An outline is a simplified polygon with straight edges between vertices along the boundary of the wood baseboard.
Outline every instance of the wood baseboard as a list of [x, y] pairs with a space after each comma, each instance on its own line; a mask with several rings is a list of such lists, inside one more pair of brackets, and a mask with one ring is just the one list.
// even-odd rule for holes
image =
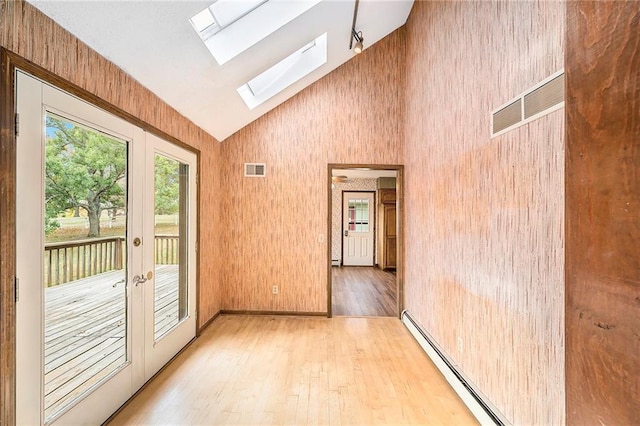
[[211, 325], [211, 323], [219, 317], [221, 313], [221, 311], [219, 311], [215, 314], [208, 320], [197, 330], [196, 337], [199, 337], [203, 331]]
[[327, 317], [329, 313], [325, 312], [311, 312], [289, 311], [271, 311], [249, 310], [221, 310], [220, 313], [222, 315], [244, 315], [283, 316], [302, 316]]

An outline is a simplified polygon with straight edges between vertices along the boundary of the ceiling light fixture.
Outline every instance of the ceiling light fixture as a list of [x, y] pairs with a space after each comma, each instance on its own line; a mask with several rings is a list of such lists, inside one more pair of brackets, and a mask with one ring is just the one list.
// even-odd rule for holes
[[353, 39], [357, 40], [356, 41], [355, 45], [353, 46], [354, 54], [358, 54], [362, 53], [364, 46], [363, 48], [363, 43], [364, 39], [361, 31], [357, 32], [353, 28], [352, 33]]
[[[359, 0], [355, 0], [354, 10], [353, 17], [349, 47], [350, 51], [352, 48], [356, 54], [360, 54], [363, 50], [363, 43], [364, 39], [362, 35], [362, 31], [356, 31], [356, 26], [359, 4]], [[354, 38], [356, 42], [354, 46]]]

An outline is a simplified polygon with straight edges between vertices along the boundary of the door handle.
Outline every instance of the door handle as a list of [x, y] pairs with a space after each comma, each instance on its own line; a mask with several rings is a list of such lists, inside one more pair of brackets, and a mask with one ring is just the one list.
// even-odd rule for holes
[[347, 237], [348, 237], [348, 232], [350, 231], [346, 230], [344, 232], [344, 236]]
[[153, 279], [153, 273], [154, 272], [150, 271], [145, 275], [147, 276], [135, 275], [133, 278], [133, 283], [137, 288], [138, 284], [142, 284], [149, 280]]

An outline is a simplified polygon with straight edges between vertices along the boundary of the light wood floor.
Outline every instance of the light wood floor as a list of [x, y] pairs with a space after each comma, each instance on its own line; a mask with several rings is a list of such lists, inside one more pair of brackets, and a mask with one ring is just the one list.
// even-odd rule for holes
[[395, 273], [388, 272], [375, 267], [332, 267], [332, 314], [340, 316], [397, 316], [397, 282]]
[[470, 414], [399, 320], [395, 318], [334, 318], [233, 316], [220, 317], [112, 420], [109, 425], [291, 425], [295, 424], [340, 425], [404, 424], [453, 425], [477, 424]]

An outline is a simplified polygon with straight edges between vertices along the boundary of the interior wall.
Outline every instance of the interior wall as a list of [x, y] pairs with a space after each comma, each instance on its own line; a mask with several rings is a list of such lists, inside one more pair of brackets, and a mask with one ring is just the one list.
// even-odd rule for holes
[[[403, 162], [405, 31], [401, 28], [223, 142], [222, 147], [222, 185], [225, 189], [222, 204], [222, 254], [224, 258], [222, 273], [224, 310], [286, 311], [327, 313], [327, 217], [327, 164], [332, 163], [363, 164], [399, 164]], [[244, 162], [265, 162], [267, 170], [265, 178], [243, 178]], [[272, 285], [279, 285], [279, 295], [272, 295]]]
[[565, 423], [564, 388], [563, 250], [564, 180], [564, 109], [560, 110], [491, 140], [490, 135], [490, 112], [564, 67], [565, 3], [550, 1], [505, 2], [501, 1], [454, 2], [416, 2], [407, 24], [407, 103], [405, 151], [405, 236], [405, 307], [434, 338], [463, 373], [504, 417], [515, 424], [561, 424]]
[[[376, 191], [377, 187], [377, 180], [374, 178], [355, 178], [345, 182], [337, 182], [333, 184], [332, 193], [332, 233], [331, 237], [332, 249], [332, 255], [331, 260], [338, 260], [342, 263], [342, 236], [343, 214], [343, 191], [350, 191], [354, 192], [361, 191]], [[371, 225], [376, 227], [377, 221], [377, 206], [374, 200], [374, 217]], [[376, 255], [377, 251], [374, 246], [374, 263], [376, 263]]]
[[638, 249], [640, 238], [640, 20], [640, 2], [616, 2], [585, 1], [567, 3], [567, 39], [566, 70], [567, 92], [567, 190], [566, 345], [567, 423], [578, 425], [631, 425], [640, 422], [640, 258]]
[[21, 0], [0, 0], [0, 45], [133, 116], [200, 151], [200, 219], [199, 248], [200, 264], [199, 287], [200, 314], [198, 324], [202, 325], [220, 311], [219, 277], [220, 261], [219, 251], [220, 221], [220, 144], [212, 137], [174, 110], [112, 63], [98, 54], [28, 3]]

